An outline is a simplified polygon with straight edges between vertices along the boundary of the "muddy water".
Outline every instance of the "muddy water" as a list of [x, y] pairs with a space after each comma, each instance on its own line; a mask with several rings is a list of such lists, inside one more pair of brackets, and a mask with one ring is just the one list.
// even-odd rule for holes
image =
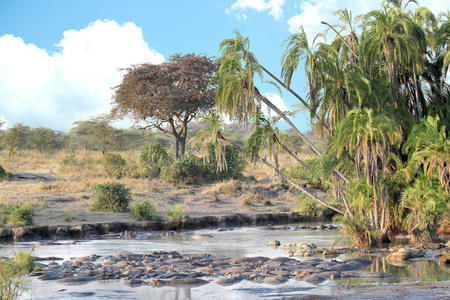
[[[391, 273], [397, 277], [386, 280], [363, 280], [359, 279], [345, 280], [328, 280], [318, 285], [314, 285], [304, 281], [292, 280], [280, 285], [260, 284], [244, 281], [228, 287], [217, 285], [214, 278], [210, 278], [211, 283], [198, 287], [161, 287], [141, 286], [136, 288], [128, 287], [119, 280], [95, 281], [79, 285], [58, 283], [54, 281], [42, 281], [30, 277], [30, 291], [22, 299], [178, 299], [278, 299], [282, 297], [309, 295], [334, 295], [342, 293], [342, 289], [352, 289], [359, 286], [372, 286], [406, 282], [450, 280], [450, 274], [441, 269], [436, 262], [429, 260], [414, 261], [404, 266], [391, 266], [382, 258], [373, 258], [373, 264], [365, 269], [366, 271]], [[122, 250], [140, 253], [156, 250], [175, 250], [181, 253], [201, 251], [220, 257], [264, 256], [269, 257], [288, 256], [287, 250], [266, 246], [268, 242], [274, 239], [279, 240], [283, 244], [287, 243], [312, 242], [319, 247], [337, 247], [348, 246], [349, 241], [343, 238], [338, 231], [313, 231], [309, 230], [297, 231], [262, 230], [257, 228], [239, 228], [232, 231], [220, 232], [216, 230], [199, 230], [194, 233], [212, 235], [212, 238], [200, 240], [193, 239], [190, 233], [167, 237], [156, 235], [140, 239], [125, 240], [121, 239], [92, 240], [71, 244], [66, 241], [60, 241], [63, 245], [51, 245], [46, 246], [35, 243], [19, 243], [11, 245], [7, 245], [0, 250], [0, 255], [11, 256], [19, 250], [26, 251], [33, 249], [33, 255], [43, 257], [54, 256], [66, 259], [92, 254], [107, 255]], [[341, 256], [336, 259], [345, 257]]]

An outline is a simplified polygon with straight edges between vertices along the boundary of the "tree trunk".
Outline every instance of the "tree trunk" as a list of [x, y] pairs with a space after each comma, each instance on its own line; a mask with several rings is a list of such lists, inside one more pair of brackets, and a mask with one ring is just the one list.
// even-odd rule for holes
[[379, 227], [379, 219], [378, 208], [377, 193], [376, 188], [376, 184], [373, 184], [374, 201], [373, 204], [374, 204], [373, 208], [374, 212], [374, 224], [376, 229], [380, 228]]
[[[306, 136], [304, 136], [292, 122], [280, 109], [273, 104], [255, 88], [256, 93], [256, 97], [257, 97], [263, 102], [271, 109], [275, 112], [293, 129], [295, 133], [299, 135], [302, 139], [311, 149], [316, 155], [320, 157], [321, 156], [321, 152], [312, 144]], [[349, 182], [345, 175], [335, 168], [333, 171], [342, 179], [347, 183]]]
[[185, 155], [186, 140], [186, 136], [182, 137], [181, 136], [179, 143], [179, 147], [180, 153], [179, 153], [181, 157]]
[[178, 159], [179, 157], [179, 141], [177, 137], [175, 135], [175, 158]]
[[[325, 201], [315, 196], [308, 191], [304, 188], [286, 176], [283, 172], [279, 171], [279, 175], [288, 183], [299, 190], [304, 193], [308, 196], [322, 204], [327, 207], [340, 214], [345, 215], [345, 212], [329, 204]], [[242, 147], [238, 144], [237, 144], [221, 135], [221, 139], [232, 144], [240, 149], [242, 149]], [[274, 170], [276, 170], [277, 169], [266, 160], [262, 158], [261, 161], [269, 167]], [[351, 211], [348, 212], [351, 216], [353, 215]]]
[[[346, 213], [345, 212], [338, 208], [317, 197], [311, 193], [303, 187], [296, 183], [285, 175], [283, 172], [279, 171], [280, 176], [290, 184], [294, 187], [298, 189], [305, 194], [315, 200], [327, 207], [340, 214], [344, 215]], [[277, 169], [265, 159], [261, 158], [260, 160], [269, 167], [274, 170]]]

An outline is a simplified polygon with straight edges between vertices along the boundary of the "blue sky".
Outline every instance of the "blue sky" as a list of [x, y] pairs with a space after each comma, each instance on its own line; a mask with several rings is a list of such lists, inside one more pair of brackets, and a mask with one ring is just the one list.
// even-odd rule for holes
[[[301, 25], [305, 26], [308, 36], [312, 37], [323, 28], [319, 21], [335, 22], [333, 14], [336, 9], [347, 7], [352, 9], [356, 15], [378, 7], [380, 0], [370, 0], [353, 3], [349, 0], [298, 1], [280, 0], [208, 0], [174, 1], [130, 0], [126, 1], [112, 0], [68, 0], [12, 1], [0, 0], [0, 117], [10, 125], [19, 122], [35, 127], [42, 126], [68, 131], [74, 121], [87, 119], [91, 116], [108, 111], [111, 97], [111, 87], [121, 81], [117, 69], [134, 63], [151, 62], [158, 63], [175, 53], [199, 53], [218, 57], [218, 45], [224, 39], [231, 36], [233, 29], [239, 29], [244, 36], [250, 36], [252, 50], [262, 64], [276, 74], [280, 73], [280, 61], [283, 50], [280, 43]], [[287, 108], [298, 102], [285, 92], [280, 96], [271, 85], [260, 85], [260, 89], [277, 103]], [[305, 83], [303, 71], [300, 67], [293, 81], [293, 88], [301, 95], [305, 95]], [[305, 114], [298, 114], [294, 121], [303, 131], [308, 129], [309, 120]], [[436, 11], [445, 7], [443, 1], [425, 0], [420, 3]]]

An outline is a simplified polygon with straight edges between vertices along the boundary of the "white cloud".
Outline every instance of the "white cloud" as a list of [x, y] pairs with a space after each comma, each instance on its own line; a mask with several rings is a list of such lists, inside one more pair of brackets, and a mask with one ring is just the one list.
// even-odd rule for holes
[[[263, 95], [282, 111], [288, 111], [288, 109], [282, 98], [277, 94], [270, 92], [263, 93]], [[277, 115], [268, 107], [263, 103], [262, 102], [261, 109], [262, 113], [266, 115], [273, 116]]]
[[[367, 0], [363, 1], [345, 0], [311, 0], [302, 2], [299, 6], [300, 13], [289, 18], [287, 22], [290, 32], [293, 33], [298, 32], [300, 25], [304, 27], [309, 42], [311, 43], [317, 34], [327, 29], [326, 25], [321, 25], [321, 21], [325, 21], [330, 24], [333, 25], [337, 23], [338, 19], [334, 14], [335, 11], [346, 8], [351, 10], [353, 17], [363, 14], [375, 9], [381, 8], [381, 0]], [[444, 0], [419, 0], [420, 5], [428, 8], [436, 14], [443, 10], [444, 7], [448, 6]], [[407, 7], [410, 9], [415, 10], [417, 6], [411, 2]], [[332, 38], [335, 36], [330, 33], [326, 38]]]
[[57, 45], [58, 51], [51, 54], [33, 44], [25, 44], [21, 38], [10, 35], [5, 35], [0, 37], [0, 111], [10, 125], [19, 122], [32, 126], [43, 126], [61, 130], [68, 130], [74, 121], [87, 119], [92, 115], [108, 112], [110, 108], [112, 88], [120, 82], [122, 74], [117, 69], [145, 62], [160, 63], [164, 61], [164, 57], [159, 53], [149, 48], [148, 44], [144, 41], [141, 28], [130, 22], [120, 25], [113, 21], [102, 21], [98, 20], [83, 29], [65, 31], [63, 38]]
[[268, 13], [276, 19], [282, 18], [283, 12], [282, 6], [286, 0], [267, 0], [269, 1], [261, 0], [237, 0], [231, 7], [226, 9], [225, 13], [229, 14], [233, 10], [239, 10], [252, 9], [258, 12], [268, 11]]

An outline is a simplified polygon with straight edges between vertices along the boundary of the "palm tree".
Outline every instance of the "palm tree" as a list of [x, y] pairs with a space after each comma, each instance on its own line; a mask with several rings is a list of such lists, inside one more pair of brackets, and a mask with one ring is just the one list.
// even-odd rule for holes
[[447, 193], [439, 186], [439, 182], [434, 178], [430, 180], [423, 176], [419, 176], [415, 181], [413, 185], [407, 187], [402, 194], [400, 204], [402, 209], [407, 212], [404, 225], [410, 234], [413, 242], [421, 241], [425, 241], [429, 242], [431, 239], [431, 235], [435, 232], [439, 218], [443, 215], [450, 215], [450, 212], [448, 202], [448, 191]]
[[346, 151], [355, 156], [356, 169], [359, 179], [361, 176], [360, 171], [363, 170], [368, 186], [373, 188], [373, 208], [374, 224], [375, 228], [385, 229], [387, 225], [387, 198], [385, 194], [386, 189], [381, 178], [384, 178], [387, 158], [391, 145], [400, 141], [402, 136], [399, 128], [393, 119], [383, 114], [379, 115], [375, 115], [373, 110], [365, 108], [356, 108], [348, 113], [346, 117], [340, 124], [335, 133], [332, 146], [338, 158]]
[[262, 72], [264, 72], [270, 76], [275, 81], [286, 89], [304, 105], [306, 109], [311, 110], [307, 102], [287, 85], [266, 68], [258, 62], [255, 55], [250, 51], [250, 41], [248, 38], [244, 38], [239, 31], [235, 29], [233, 33], [236, 37], [223, 40], [219, 46], [219, 48], [222, 52], [222, 56], [226, 56], [238, 54], [246, 63], [251, 64], [256, 68], [255, 70], [262, 79]]
[[259, 126], [255, 126], [247, 141], [247, 151], [249, 154], [252, 162], [259, 160], [259, 156], [263, 149], [273, 158], [275, 165], [275, 174], [279, 176], [279, 168], [278, 155], [281, 149], [281, 145], [279, 137], [279, 129], [275, 126], [274, 122], [260, 115], [258, 112], [255, 117], [255, 118], [259, 119], [254, 122]]
[[445, 125], [439, 129], [439, 116], [433, 117], [429, 116], [419, 124], [414, 126], [403, 148], [404, 152], [409, 154], [410, 158], [410, 163], [413, 165], [422, 164], [424, 173], [427, 175], [431, 183], [432, 178], [437, 169], [441, 184], [448, 194], [450, 191], [450, 141], [447, 137]]
[[[249, 50], [249, 43], [248, 39], [244, 39], [236, 30], [234, 39], [226, 39], [221, 43], [222, 57], [218, 59], [220, 64], [215, 76], [215, 82], [217, 83], [216, 104], [219, 112], [227, 114], [241, 122], [248, 123], [250, 112], [255, 112], [261, 102], [273, 111], [293, 129], [311, 149], [318, 157], [322, 154], [311, 142], [307, 137], [302, 134], [285, 113], [278, 108], [266, 97], [259, 92], [254, 83], [254, 76], [257, 75], [262, 79], [261, 67], [254, 56]], [[341, 172], [335, 170], [339, 177], [348, 183], [348, 180]]]
[[225, 130], [225, 124], [218, 114], [217, 115], [212, 109], [208, 115], [202, 115], [201, 120], [206, 124], [205, 128], [198, 131], [193, 140], [198, 142], [202, 146], [206, 146], [211, 143], [214, 146], [216, 158], [217, 166], [217, 172], [221, 172], [227, 169], [227, 163], [225, 155], [226, 153], [226, 146], [230, 144], [230, 142], [223, 138], [223, 133]]
[[396, 107], [404, 106], [399, 101], [399, 71], [401, 67], [410, 64], [410, 58], [419, 56], [414, 51], [418, 49], [416, 46], [417, 41], [409, 32], [412, 22], [408, 17], [399, 10], [395, 8], [391, 8], [384, 4], [382, 9], [372, 11], [365, 15], [365, 29], [361, 39], [361, 45], [362, 49], [367, 55], [367, 63], [375, 63], [374, 58], [379, 58], [378, 64], [385, 64], [389, 76], [389, 80], [392, 85], [391, 92]]

